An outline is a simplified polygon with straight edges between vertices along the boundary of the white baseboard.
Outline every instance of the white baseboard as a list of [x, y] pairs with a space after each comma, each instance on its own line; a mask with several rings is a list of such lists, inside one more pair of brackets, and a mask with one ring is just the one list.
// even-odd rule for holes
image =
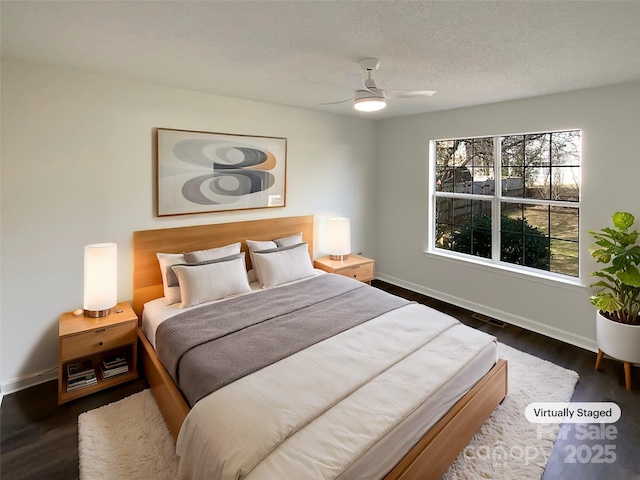
[[6, 395], [52, 380], [57, 379], [58, 375], [57, 367], [53, 369], [26, 377], [10, 380], [0, 385], [1, 395]]
[[595, 340], [544, 324], [531, 319], [492, 308], [489, 306], [470, 301], [460, 297], [454, 296], [416, 284], [399, 279], [395, 277], [376, 272], [376, 278], [378, 279], [421, 294], [488, 316], [502, 321], [564, 342], [593, 352], [598, 352]]

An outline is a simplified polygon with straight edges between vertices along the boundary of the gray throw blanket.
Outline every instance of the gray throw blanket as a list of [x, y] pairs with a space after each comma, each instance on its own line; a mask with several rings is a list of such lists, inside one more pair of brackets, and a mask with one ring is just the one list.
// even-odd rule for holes
[[163, 322], [156, 331], [156, 349], [159, 358], [185, 396], [191, 407], [204, 396], [234, 381], [323, 340], [409, 303], [405, 300], [349, 278], [338, 275], [326, 274], [298, 283], [234, 298], [177, 315]]

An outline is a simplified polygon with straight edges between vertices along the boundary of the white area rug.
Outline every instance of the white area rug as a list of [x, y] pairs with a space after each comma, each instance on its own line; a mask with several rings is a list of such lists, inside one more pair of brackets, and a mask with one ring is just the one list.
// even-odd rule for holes
[[524, 415], [526, 406], [534, 402], [566, 402], [570, 401], [579, 377], [577, 373], [502, 344], [498, 344], [499, 356], [508, 360], [508, 381], [509, 393], [506, 399], [496, 409], [444, 475], [442, 479], [491, 479], [498, 480], [527, 479], [538, 480], [542, 477], [557, 435], [560, 425], [533, 424], [527, 421]]
[[78, 443], [80, 480], [105, 480], [173, 480], [177, 478], [178, 458], [175, 454], [175, 444], [151, 393], [148, 389], [116, 402], [81, 414], [78, 419], [79, 438]]
[[[443, 478], [448, 479], [541, 479], [560, 425], [539, 429], [537, 424], [528, 423], [524, 415], [524, 408], [531, 402], [569, 402], [579, 377], [576, 373], [499, 343], [499, 355], [509, 361], [509, 395], [490, 417], [463, 452], [458, 457]], [[149, 389], [122, 400], [82, 414], [79, 419], [80, 480], [171, 480], [177, 478], [177, 460], [172, 439]]]

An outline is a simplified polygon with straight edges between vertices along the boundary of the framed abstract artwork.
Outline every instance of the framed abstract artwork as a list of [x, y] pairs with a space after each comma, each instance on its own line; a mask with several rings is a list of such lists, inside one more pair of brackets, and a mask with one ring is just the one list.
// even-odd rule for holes
[[157, 128], [157, 216], [166, 216], [263, 208], [284, 207], [286, 191], [286, 138], [215, 133]]

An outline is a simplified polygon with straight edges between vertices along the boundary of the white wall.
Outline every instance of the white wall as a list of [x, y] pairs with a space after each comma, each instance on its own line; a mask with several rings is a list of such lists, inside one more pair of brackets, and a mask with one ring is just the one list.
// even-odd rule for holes
[[[324, 254], [322, 236], [325, 219], [334, 214], [351, 217], [353, 250], [373, 254], [374, 215], [370, 206], [374, 197], [374, 121], [319, 113], [127, 81], [60, 68], [2, 60], [2, 96], [1, 219], [2, 223], [1, 280], [1, 384], [3, 393], [56, 377], [58, 314], [82, 307], [83, 245], [110, 240], [118, 243], [119, 267], [119, 301], [129, 300], [132, 294], [131, 247], [132, 231], [147, 229], [309, 214], [316, 215], [316, 256]], [[287, 137], [287, 208], [160, 218], [154, 217], [154, 131], [156, 127]]]
[[582, 286], [591, 284], [590, 272], [597, 267], [587, 252], [592, 239], [585, 231], [609, 225], [611, 215], [618, 210], [631, 211], [637, 218], [636, 227], [640, 230], [640, 161], [637, 145], [640, 128], [640, 82], [625, 84], [482, 106], [386, 120], [377, 123], [377, 183], [376, 206], [377, 224], [376, 265], [378, 277], [497, 318], [591, 349], [595, 348], [595, 328], [594, 311], [588, 300], [589, 288], [542, 281], [520, 274], [507, 274], [494, 268], [472, 266], [467, 263], [424, 254], [427, 244], [427, 224], [428, 143], [432, 139], [572, 129], [583, 129], [583, 167], [580, 226], [580, 268]]
[[[583, 285], [590, 283], [589, 272], [595, 267], [586, 251], [591, 239], [584, 232], [604, 225], [615, 210], [629, 210], [640, 219], [640, 162], [635, 145], [640, 127], [640, 83], [636, 83], [376, 122], [132, 82], [60, 68], [2, 60], [1, 204], [0, 306], [0, 384], [3, 394], [56, 376], [58, 314], [82, 306], [83, 245], [114, 240], [119, 248], [119, 300], [131, 299], [131, 233], [137, 230], [307, 214], [316, 214], [316, 256], [324, 254], [322, 238], [325, 218], [335, 214], [352, 217], [352, 250], [375, 257], [378, 277], [589, 348], [594, 346], [593, 310], [585, 287], [565, 286], [425, 255], [427, 225], [428, 139], [579, 128], [583, 130], [584, 164], [581, 224], [581, 268]], [[160, 127], [288, 137], [287, 208], [160, 218], [154, 217], [154, 129]]]

